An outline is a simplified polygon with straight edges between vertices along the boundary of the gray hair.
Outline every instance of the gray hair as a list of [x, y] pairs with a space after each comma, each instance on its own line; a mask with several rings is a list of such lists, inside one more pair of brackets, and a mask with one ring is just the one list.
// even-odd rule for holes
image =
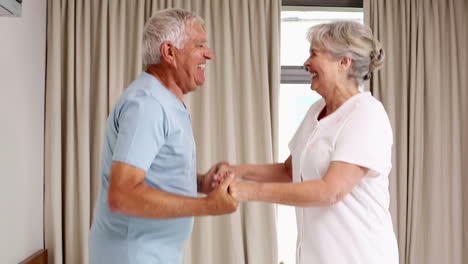
[[144, 65], [159, 64], [161, 55], [160, 52], [160, 47], [162, 43], [167, 41], [179, 49], [183, 48], [187, 37], [184, 26], [196, 23], [203, 24], [204, 22], [202, 18], [192, 12], [181, 9], [166, 9], [157, 12], [148, 20], [144, 28], [143, 34], [142, 53], [142, 61]]
[[382, 46], [379, 41], [374, 38], [369, 27], [360, 23], [349, 21], [338, 21], [330, 23], [317, 25], [312, 27], [308, 30], [307, 37], [311, 45], [311, 48], [328, 51], [334, 58], [349, 57], [352, 61], [349, 76], [357, 81], [359, 85], [364, 81], [370, 79], [374, 70], [378, 70], [382, 65], [384, 60], [385, 55]]

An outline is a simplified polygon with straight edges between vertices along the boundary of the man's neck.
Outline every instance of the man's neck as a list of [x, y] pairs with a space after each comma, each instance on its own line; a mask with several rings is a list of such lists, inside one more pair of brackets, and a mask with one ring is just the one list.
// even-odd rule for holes
[[163, 85], [166, 89], [167, 89], [183, 103], [183, 98], [184, 94], [182, 89], [181, 89], [177, 83], [172, 71], [166, 67], [159, 64], [155, 65], [152, 65], [147, 68], [146, 72], [151, 75], [158, 79]]

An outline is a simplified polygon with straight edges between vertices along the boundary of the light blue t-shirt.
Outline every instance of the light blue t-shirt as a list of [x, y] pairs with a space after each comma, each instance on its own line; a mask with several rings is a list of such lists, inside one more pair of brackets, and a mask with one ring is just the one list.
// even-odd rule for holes
[[182, 263], [183, 244], [188, 238], [192, 230], [193, 217], [176, 218], [162, 220], [134, 217], [109, 211], [108, 194], [109, 177], [112, 161], [118, 161], [146, 170], [145, 183], [160, 190], [175, 194], [193, 197], [197, 196], [196, 177], [196, 166], [195, 145], [189, 112], [183, 104], [153, 76], [143, 72], [125, 91], [110, 114], [106, 124], [104, 144], [101, 163], [101, 186], [94, 213], [94, 217], [89, 239], [89, 254], [90, 264], [173, 264]]

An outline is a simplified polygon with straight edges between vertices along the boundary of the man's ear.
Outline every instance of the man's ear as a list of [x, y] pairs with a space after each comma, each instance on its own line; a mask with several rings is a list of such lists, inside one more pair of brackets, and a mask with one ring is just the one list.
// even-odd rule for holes
[[176, 65], [175, 54], [176, 56], [176, 49], [171, 43], [166, 41], [167, 42], [164, 42], [160, 45], [161, 61], [165, 61], [167, 63], [171, 65]]

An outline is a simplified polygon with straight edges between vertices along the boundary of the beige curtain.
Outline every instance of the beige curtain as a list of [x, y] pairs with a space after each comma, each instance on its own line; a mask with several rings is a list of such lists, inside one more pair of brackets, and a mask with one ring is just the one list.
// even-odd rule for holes
[[[273, 161], [276, 126], [277, 93], [279, 85], [279, 24], [280, 0], [262, 0], [258, 1], [238, 0], [134, 0], [130, 1], [120, 0], [48, 0], [45, 153], [45, 241], [51, 255], [49, 263], [87, 263], [87, 238], [92, 216], [92, 211], [99, 187], [99, 169], [104, 123], [110, 110], [122, 91], [141, 70], [141, 35], [144, 23], [155, 11], [163, 8], [180, 7], [194, 11], [206, 19], [205, 27], [216, 56], [208, 66], [207, 84], [197, 92], [187, 97], [187, 102], [191, 110], [194, 130], [196, 136], [199, 171], [204, 173], [215, 161], [224, 160], [234, 163], [252, 162], [257, 163]], [[270, 205], [254, 203], [243, 205], [235, 214], [219, 217], [204, 217], [196, 219], [193, 235], [187, 246], [185, 263], [216, 263], [238, 263], [270, 264], [276, 262], [276, 234], [274, 208]]]
[[468, 16], [468, 4], [466, 0], [400, 0], [396, 1], [366, 0], [364, 4], [365, 20], [386, 49], [387, 59], [384, 67], [371, 81], [371, 90], [384, 104], [390, 116], [394, 131], [395, 145], [393, 160], [394, 168], [391, 175], [392, 212], [400, 250], [400, 264], [438, 264], [442, 263], [459, 264], [468, 263], [468, 196], [466, 191], [468, 187], [467, 170], [468, 159], [467, 130], [468, 68]]
[[[280, 0], [262, 0], [258, 1], [240, 0], [211, 0], [202, 5], [196, 5], [194, 10], [205, 18], [205, 27], [210, 38], [210, 44], [215, 53], [215, 58], [208, 66], [208, 84], [199, 91], [188, 96], [187, 102], [191, 110], [195, 136], [197, 141], [197, 154], [199, 168], [205, 172], [214, 161], [225, 160], [234, 164], [245, 163], [262, 163], [273, 162], [274, 158], [273, 146], [276, 135], [275, 125], [280, 72], [279, 52]], [[277, 262], [275, 215], [272, 205], [249, 203], [242, 206], [238, 213], [231, 216], [198, 218], [195, 224], [194, 231], [186, 255], [185, 264], [230, 264], [250, 263], [255, 264], [271, 264]], [[219, 244], [225, 250], [219, 250]]]

